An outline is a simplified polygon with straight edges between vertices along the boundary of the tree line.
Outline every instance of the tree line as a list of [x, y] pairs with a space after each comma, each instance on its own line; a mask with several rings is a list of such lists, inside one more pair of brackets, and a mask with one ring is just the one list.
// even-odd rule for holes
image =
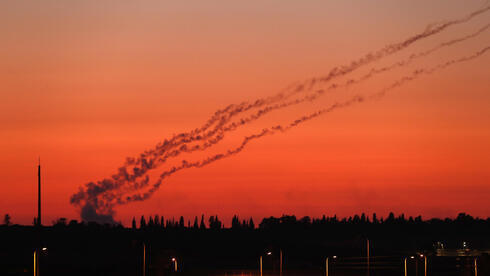
[[[190, 220], [185, 221], [184, 217], [182, 216], [177, 220], [173, 219], [166, 219], [162, 216], [156, 215], [147, 217], [146, 219], [144, 215], [142, 215], [139, 220], [139, 226], [135, 217], [132, 218], [131, 228], [135, 230], [138, 229], [178, 228], [182, 229], [186, 228], [191, 229], [220, 229], [224, 228], [224, 223], [219, 219], [217, 215], [208, 217], [207, 223], [204, 215], [201, 216], [200, 221], [196, 215], [192, 223]], [[255, 225], [252, 218], [248, 220], [240, 220], [236, 214], [232, 219], [231, 228], [234, 229], [242, 228], [245, 229], [254, 229]]]
[[[344, 225], [360, 226], [377, 225], [447, 225], [451, 224], [466, 225], [472, 225], [476, 224], [490, 226], [490, 218], [485, 219], [474, 217], [465, 213], [461, 213], [455, 218], [444, 218], [446, 219], [435, 218], [423, 220], [421, 216], [414, 217], [410, 216], [407, 218], [403, 213], [397, 216], [391, 211], [386, 218], [379, 217], [374, 212], [370, 217], [364, 213], [342, 218], [335, 216], [326, 216], [324, 215], [320, 218], [313, 218], [306, 216], [298, 219], [295, 215], [284, 215], [280, 217], [272, 217], [263, 218], [258, 227], [260, 229], [272, 229], [294, 227], [310, 227], [314, 228], [323, 226]], [[191, 224], [191, 220], [186, 221], [182, 215], [177, 221], [176, 218], [166, 219], [162, 216], [157, 215], [145, 217], [143, 214], [137, 222], [136, 216], [132, 218], [131, 229], [135, 230], [140, 229], [212, 229], [216, 230], [225, 228], [224, 223], [219, 219], [217, 215], [206, 218], [203, 214], [200, 219], [196, 215]], [[256, 228], [253, 218], [241, 220], [238, 215], [234, 215], [231, 221], [231, 229], [254, 229]], [[54, 226], [71, 226], [89, 224], [97, 224], [92, 222], [86, 223], [75, 220], [68, 221], [66, 218], [61, 218], [52, 222]], [[3, 226], [12, 226], [12, 219], [9, 214], [5, 214], [3, 222]], [[114, 225], [105, 225], [109, 227], [122, 227], [121, 223]], [[35, 218], [32, 224], [36, 224]]]

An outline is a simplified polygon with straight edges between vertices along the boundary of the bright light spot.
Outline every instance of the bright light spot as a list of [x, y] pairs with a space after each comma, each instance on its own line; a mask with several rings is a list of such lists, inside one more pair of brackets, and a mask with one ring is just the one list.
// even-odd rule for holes
[[176, 261], [176, 258], [173, 258], [171, 259], [173, 263], [174, 262]]
[[410, 256], [411, 260], [412, 259], [416, 258], [414, 256]]
[[334, 259], [338, 258], [336, 257], [338, 256], [333, 256]]
[[48, 249], [45, 247], [43, 247], [42, 250], [45, 251]]
[[271, 252], [267, 252], [267, 255], [271, 255], [273, 253]]
[[420, 257], [423, 258], [425, 256], [422, 254], [420, 254]]

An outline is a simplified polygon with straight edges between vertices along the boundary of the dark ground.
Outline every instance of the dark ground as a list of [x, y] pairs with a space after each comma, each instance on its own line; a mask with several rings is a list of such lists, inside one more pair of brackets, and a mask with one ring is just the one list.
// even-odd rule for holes
[[[174, 225], [166, 228], [156, 225], [138, 229], [125, 228], [117, 226], [72, 223], [68, 225], [60, 224], [40, 229], [30, 226], [0, 226], [0, 275], [33, 275], [33, 252], [37, 246], [46, 247], [41, 256], [41, 275], [143, 275], [143, 243], [146, 247], [147, 276], [160, 275], [259, 275], [259, 257], [263, 256], [264, 275], [279, 275], [279, 254], [283, 252], [283, 275], [325, 275], [325, 261], [328, 256], [330, 276], [367, 275], [366, 240], [370, 240], [370, 275], [404, 275], [403, 260], [407, 257], [408, 275], [424, 275], [424, 259], [419, 256], [411, 260], [417, 254], [428, 256], [428, 275], [455, 276], [465, 276], [474, 275], [474, 259], [478, 260], [478, 276], [490, 275], [490, 259], [484, 248], [490, 248], [490, 220], [476, 220], [463, 217], [459, 220], [445, 221], [439, 220], [430, 222], [401, 220], [381, 223], [324, 221], [292, 221], [288, 218], [262, 222], [259, 228], [236, 227], [232, 229], [196, 229]], [[467, 242], [468, 250], [452, 251], [447, 248], [461, 248], [463, 241]], [[172, 258], [177, 258], [178, 272], [173, 272]], [[438, 241], [443, 243], [445, 250], [436, 251]], [[435, 256], [442, 252], [449, 256]]]

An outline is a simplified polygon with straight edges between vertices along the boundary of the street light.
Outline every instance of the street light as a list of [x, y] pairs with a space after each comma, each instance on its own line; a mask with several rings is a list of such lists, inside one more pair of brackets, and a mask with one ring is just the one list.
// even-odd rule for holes
[[[38, 249], [35, 249], [33, 253], [33, 266], [34, 270], [33, 272], [34, 276], [38, 276], [39, 274], [39, 260], [41, 252], [38, 252]], [[44, 252], [48, 251], [47, 250], [47, 249], [48, 248], [44, 247], [40, 249]]]
[[405, 256], [404, 261], [404, 276], [407, 276], [407, 259]]
[[283, 264], [283, 253], [281, 248], [280, 253], [280, 276], [282, 276]]
[[427, 256], [423, 254], [420, 254], [420, 258], [424, 258], [424, 276], [427, 276]]
[[329, 276], [329, 259], [327, 256], [326, 261], [326, 265], [325, 269], [326, 273], [326, 276]]
[[[325, 275], [328, 276], [329, 276], [329, 257], [326, 257], [325, 264]], [[334, 259], [337, 259], [337, 257], [338, 256], [334, 255], [333, 254], [332, 259], [336, 260]]]
[[[263, 258], [261, 254], [259, 258], [259, 262], [260, 276], [264, 275], [263, 274]], [[272, 252], [267, 250], [266, 255], [271, 256], [272, 254]], [[282, 250], [281, 252], [281, 263], [282, 261]], [[281, 264], [281, 274], [282, 272], [282, 262]]]
[[178, 269], [177, 260], [174, 256], [171, 260], [173, 262], [174, 266], [174, 270], [176, 273]]
[[259, 259], [260, 274], [260, 276], [264, 275], [263, 274], [262, 263], [262, 256], [260, 256]]
[[37, 276], [37, 269], [36, 271], [37, 267], [36, 265], [37, 263], [37, 256], [36, 252], [37, 254], [36, 249], [33, 254], [34, 258], [33, 267], [34, 267], [33, 272], [34, 270], [34, 276]]
[[477, 276], [478, 275], [477, 264], [477, 258], [475, 258], [474, 261], [474, 275]]

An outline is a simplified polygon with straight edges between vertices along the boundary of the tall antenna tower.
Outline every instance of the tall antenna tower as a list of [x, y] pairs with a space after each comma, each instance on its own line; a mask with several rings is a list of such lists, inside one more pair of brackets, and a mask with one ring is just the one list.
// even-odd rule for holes
[[38, 214], [37, 223], [40, 228], [41, 225], [41, 171], [40, 158], [39, 156], [38, 171]]

